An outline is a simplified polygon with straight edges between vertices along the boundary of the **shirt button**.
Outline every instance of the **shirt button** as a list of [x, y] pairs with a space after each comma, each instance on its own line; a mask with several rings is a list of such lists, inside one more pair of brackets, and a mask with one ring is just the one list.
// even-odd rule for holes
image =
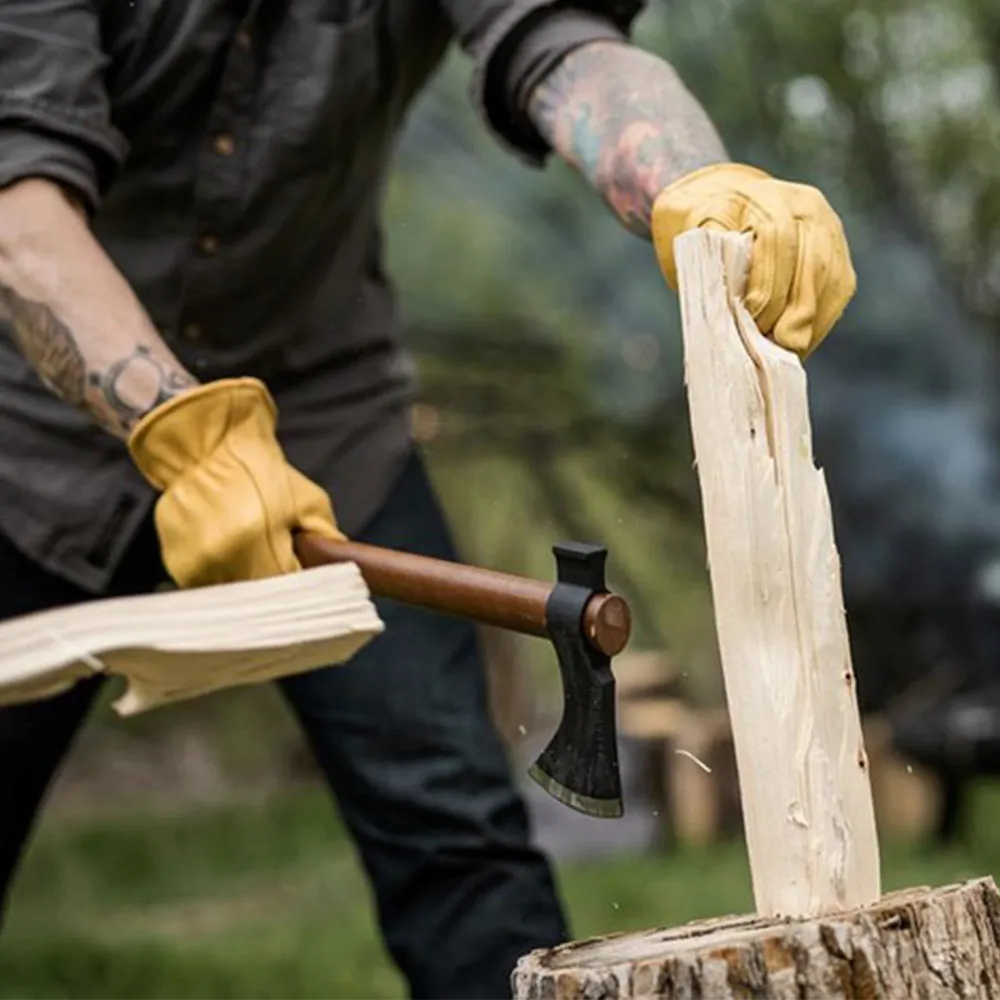
[[251, 46], [251, 36], [248, 30], [242, 27], [237, 33], [235, 37], [235, 41], [238, 48], [242, 50], [248, 50]]
[[198, 248], [203, 254], [212, 255], [217, 252], [219, 243], [217, 238], [210, 234], [203, 234], [198, 241]]
[[235, 142], [233, 136], [227, 133], [223, 133], [216, 136], [213, 143], [213, 148], [216, 153], [221, 156], [231, 156], [235, 151]]
[[186, 341], [193, 342], [200, 340], [202, 333], [202, 331], [199, 325], [195, 323], [187, 323], [182, 330], [182, 336]]

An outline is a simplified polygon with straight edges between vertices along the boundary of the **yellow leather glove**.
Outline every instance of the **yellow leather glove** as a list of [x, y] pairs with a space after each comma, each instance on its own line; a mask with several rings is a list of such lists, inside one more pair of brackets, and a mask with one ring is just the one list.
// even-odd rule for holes
[[134, 461], [147, 480], [162, 493], [155, 506], [155, 519], [166, 569], [180, 588], [269, 577], [301, 569], [293, 551], [292, 530], [301, 529], [340, 539], [330, 499], [323, 490], [289, 465], [275, 435], [277, 408], [266, 386], [256, 379], [242, 378], [215, 381], [183, 394], [152, 410], [133, 430], [128, 443]]
[[805, 357], [821, 343], [836, 322], [856, 291], [856, 277], [841, 220], [821, 193], [814, 187], [781, 181], [756, 168], [734, 163], [708, 166], [683, 177], [664, 189], [655, 201], [652, 213], [652, 234], [657, 256], [666, 280], [676, 292], [677, 278], [673, 244], [675, 237], [691, 229], [703, 227], [739, 233], [753, 233], [754, 240], [744, 302], [760, 330], [782, 346]]

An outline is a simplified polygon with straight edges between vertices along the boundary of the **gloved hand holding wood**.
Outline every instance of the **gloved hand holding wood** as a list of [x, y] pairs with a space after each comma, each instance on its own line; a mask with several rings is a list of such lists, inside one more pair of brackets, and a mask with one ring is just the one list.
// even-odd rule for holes
[[804, 358], [826, 337], [856, 291], [856, 277], [842, 223], [822, 193], [813, 187], [779, 180], [756, 168], [735, 163], [722, 163], [699, 169], [670, 184], [655, 200], [650, 224], [660, 266], [670, 286], [677, 290], [677, 271], [674, 256], [674, 239], [685, 231], [702, 228], [754, 235], [745, 302], [760, 331]]
[[162, 493], [156, 505], [155, 518], [165, 566], [178, 586], [188, 587], [256, 579], [297, 571], [300, 567], [293, 548], [293, 532], [300, 530], [333, 539], [345, 539], [337, 526], [330, 499], [324, 491], [289, 464], [276, 437], [277, 406], [264, 384], [254, 378], [218, 380], [186, 392], [151, 411], [135, 428], [128, 441], [134, 461], [147, 480]]

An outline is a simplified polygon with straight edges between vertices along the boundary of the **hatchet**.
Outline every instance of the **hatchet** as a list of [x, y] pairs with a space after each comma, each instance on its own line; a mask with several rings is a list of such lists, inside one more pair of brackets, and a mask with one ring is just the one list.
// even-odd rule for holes
[[623, 814], [616, 729], [615, 683], [610, 659], [624, 648], [630, 636], [631, 616], [626, 600], [608, 592], [605, 582], [606, 548], [573, 542], [555, 545], [556, 579], [554, 586], [528, 578], [356, 542], [329, 540], [309, 533], [296, 536], [296, 555], [305, 567], [348, 561], [357, 564], [372, 594], [429, 610], [552, 640], [557, 655], [563, 688], [563, 714], [555, 734], [528, 773], [546, 792], [565, 805], [590, 816], [614, 818]]

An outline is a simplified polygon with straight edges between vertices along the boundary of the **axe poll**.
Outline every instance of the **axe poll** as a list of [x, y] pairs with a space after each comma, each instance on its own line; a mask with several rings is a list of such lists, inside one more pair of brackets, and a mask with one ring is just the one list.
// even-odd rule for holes
[[491, 570], [351, 541], [334, 541], [308, 533], [296, 536], [296, 554], [305, 568], [336, 562], [355, 562], [372, 594], [425, 609], [552, 640], [557, 655], [563, 688], [562, 720], [548, 745], [529, 770], [529, 775], [548, 793], [562, 803], [587, 815], [611, 818], [623, 815], [616, 723], [615, 683], [610, 660], [626, 646], [631, 633], [631, 614], [626, 600], [608, 592], [605, 582], [606, 548], [587, 544], [565, 543], [554, 546], [557, 581], [553, 584]]

